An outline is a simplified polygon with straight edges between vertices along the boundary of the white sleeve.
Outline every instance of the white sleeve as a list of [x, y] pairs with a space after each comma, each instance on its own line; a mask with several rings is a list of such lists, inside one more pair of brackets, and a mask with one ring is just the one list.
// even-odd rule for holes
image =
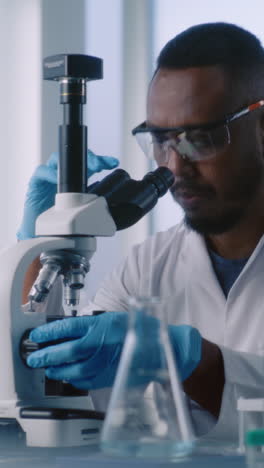
[[81, 314], [91, 314], [94, 310], [117, 311], [127, 311], [129, 298], [131, 296], [135, 296], [139, 294], [140, 269], [138, 265], [138, 261], [137, 246], [132, 249], [132, 250], [126, 260], [122, 262], [120, 266], [114, 269], [112, 273], [107, 276], [103, 282], [92, 300], [81, 309]]
[[227, 440], [238, 444], [238, 420], [237, 401], [239, 397], [248, 398], [263, 398], [263, 357], [243, 352], [239, 352], [220, 346], [223, 355], [225, 374], [225, 383], [220, 413], [218, 420], [214, 427], [206, 434], [206, 438], [222, 440]]

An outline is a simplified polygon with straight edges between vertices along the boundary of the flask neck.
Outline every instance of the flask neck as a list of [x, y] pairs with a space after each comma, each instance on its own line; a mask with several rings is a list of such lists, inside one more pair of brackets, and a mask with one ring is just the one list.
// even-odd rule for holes
[[156, 298], [133, 299], [131, 302], [131, 308], [129, 316], [130, 317], [129, 324], [129, 329], [139, 336], [144, 338], [144, 342], [156, 340], [160, 340], [162, 333], [166, 333], [167, 327], [167, 323], [163, 308], [160, 300]]

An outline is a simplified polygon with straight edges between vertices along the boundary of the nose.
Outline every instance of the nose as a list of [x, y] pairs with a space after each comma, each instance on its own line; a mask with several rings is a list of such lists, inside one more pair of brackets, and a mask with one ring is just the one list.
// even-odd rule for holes
[[175, 177], [179, 177], [183, 175], [191, 175], [195, 172], [194, 163], [179, 153], [174, 146], [171, 146], [167, 148], [166, 168], [167, 167], [171, 170]]

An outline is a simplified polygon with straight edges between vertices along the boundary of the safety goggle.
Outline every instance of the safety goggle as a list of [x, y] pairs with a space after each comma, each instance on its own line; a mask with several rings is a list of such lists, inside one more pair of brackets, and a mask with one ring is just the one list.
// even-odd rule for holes
[[263, 106], [264, 100], [261, 100], [229, 115], [223, 120], [208, 124], [197, 126], [175, 127], [147, 127], [146, 122], [144, 122], [132, 130], [132, 135], [134, 135], [139, 145], [147, 157], [151, 159], [155, 159], [159, 165], [168, 164], [172, 150], [182, 157], [192, 161], [206, 160], [214, 157], [225, 149], [231, 142], [230, 132], [228, 124]]

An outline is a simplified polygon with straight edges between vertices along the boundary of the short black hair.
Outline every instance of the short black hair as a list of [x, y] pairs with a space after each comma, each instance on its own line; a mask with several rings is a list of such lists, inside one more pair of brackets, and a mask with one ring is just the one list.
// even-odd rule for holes
[[244, 105], [255, 99], [262, 99], [264, 96], [264, 50], [260, 41], [255, 35], [243, 28], [234, 24], [221, 22], [199, 24], [191, 27], [176, 36], [167, 43], [161, 51], [157, 60], [157, 67], [154, 73], [154, 77], [160, 68], [173, 69], [181, 69], [194, 67], [213, 66], [219, 66], [226, 72], [230, 78], [230, 94], [235, 100], [235, 95], [240, 98], [241, 106], [244, 99]]
[[264, 64], [264, 50], [259, 39], [252, 33], [234, 24], [221, 22], [215, 23], [208, 23], [196, 25], [189, 28], [176, 36], [167, 43], [161, 51], [157, 60], [157, 68], [184, 68], [217, 65], [225, 67], [244, 67], [256, 64]]

